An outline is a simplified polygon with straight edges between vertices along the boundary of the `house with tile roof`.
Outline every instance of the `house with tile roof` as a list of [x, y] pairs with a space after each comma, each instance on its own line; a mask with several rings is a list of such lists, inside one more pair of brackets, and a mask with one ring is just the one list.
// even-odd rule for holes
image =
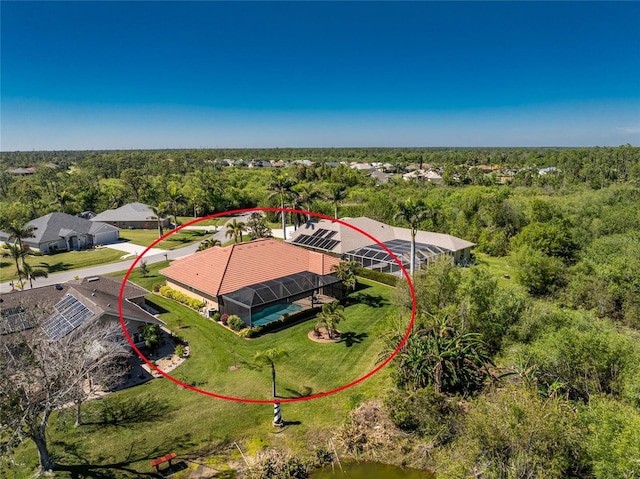
[[167, 285], [196, 299], [204, 301], [208, 308], [214, 308], [222, 314], [235, 314], [241, 317], [248, 326], [256, 326], [263, 311], [291, 304], [303, 298], [311, 298], [315, 295], [322, 294], [333, 297], [340, 297], [342, 290], [341, 281], [332, 274], [332, 267], [339, 263], [339, 258], [313, 251], [269, 238], [221, 247], [213, 247], [176, 260], [168, 267], [160, 271], [167, 279]]
[[[0, 295], [0, 336], [37, 327], [41, 327], [50, 340], [56, 340], [71, 333], [76, 329], [97, 321], [120, 321], [118, 305], [122, 280], [100, 276], [95, 276], [64, 283], [8, 293]], [[148, 291], [132, 283], [126, 283], [123, 294], [122, 313], [128, 333], [136, 343], [143, 344], [142, 330], [146, 324], [165, 325], [155, 317], [145, 301]]]
[[[104, 211], [91, 218], [91, 221], [102, 222], [107, 223], [120, 228], [127, 229], [152, 229], [157, 228], [157, 220], [155, 215], [149, 206], [138, 202], [134, 202], [122, 206], [118, 208]], [[170, 216], [161, 219], [162, 227], [167, 227], [170, 223]]]
[[[119, 241], [119, 228], [102, 222], [96, 222], [59, 212], [54, 212], [31, 221], [25, 225], [34, 228], [34, 238], [26, 238], [22, 241], [31, 248], [38, 250], [42, 253], [51, 253], [59, 251], [87, 249], [99, 244], [110, 244]], [[7, 242], [9, 237], [8, 233], [0, 231], [0, 241]]]
[[[348, 261], [353, 260], [370, 269], [398, 275], [402, 274], [401, 269], [393, 257], [374, 240], [379, 241], [397, 257], [408, 271], [410, 262], [411, 230], [407, 228], [396, 227], [365, 217], [345, 218], [340, 220], [348, 225], [329, 220], [311, 221], [299, 228], [290, 239], [289, 243], [317, 251], [336, 255]], [[418, 231], [415, 238], [416, 244], [416, 260], [418, 264], [427, 264], [438, 256], [444, 254], [450, 255], [457, 264], [467, 264], [470, 259], [470, 250], [475, 244], [448, 234]]]

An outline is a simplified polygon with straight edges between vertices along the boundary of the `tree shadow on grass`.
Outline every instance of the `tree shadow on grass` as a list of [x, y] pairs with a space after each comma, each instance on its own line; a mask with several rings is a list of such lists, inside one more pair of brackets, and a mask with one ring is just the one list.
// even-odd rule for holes
[[338, 344], [343, 343], [347, 347], [351, 347], [355, 344], [360, 344], [364, 339], [368, 337], [368, 334], [365, 332], [361, 333], [357, 333], [350, 331], [346, 332], [342, 332], [340, 335], [340, 339], [335, 343]]
[[278, 396], [279, 398], [284, 399], [291, 399], [305, 397], [312, 395], [312, 388], [307, 386], [303, 386], [299, 391], [294, 389], [289, 388], [285, 388], [285, 391], [289, 394], [285, 396]]
[[370, 307], [378, 308], [389, 304], [388, 300], [379, 295], [374, 295], [363, 293], [358, 292], [351, 295], [349, 300], [353, 303], [365, 304]]
[[169, 446], [157, 446], [151, 449], [145, 451], [145, 444], [142, 439], [140, 442], [131, 445], [127, 457], [123, 460], [115, 463], [103, 464], [91, 464], [84, 451], [75, 444], [69, 444], [60, 442], [55, 445], [63, 448], [68, 455], [74, 457], [81, 463], [72, 465], [59, 465], [57, 470], [68, 472], [72, 479], [80, 479], [89, 478], [104, 479], [117, 477], [120, 478], [164, 477], [154, 472], [143, 473], [131, 466], [135, 463], [147, 460], [151, 461], [168, 453]]
[[87, 420], [83, 421], [83, 425], [88, 426], [108, 426], [125, 427], [131, 424], [157, 421], [163, 419], [167, 418], [169, 414], [167, 405], [154, 397], [149, 396], [144, 398], [126, 399], [108, 397], [100, 401], [96, 404], [97, 408], [92, 411], [92, 414], [87, 415]]
[[40, 262], [38, 266], [46, 269], [48, 273], [53, 273], [57, 272], [66, 271], [70, 269], [73, 265], [69, 263], [59, 262], [50, 264], [44, 262]]

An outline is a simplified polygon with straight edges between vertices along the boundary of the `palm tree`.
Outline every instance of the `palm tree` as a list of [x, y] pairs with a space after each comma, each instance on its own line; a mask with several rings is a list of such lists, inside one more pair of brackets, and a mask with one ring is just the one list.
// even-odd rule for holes
[[330, 188], [329, 193], [326, 198], [334, 207], [334, 218], [338, 219], [338, 205], [343, 202], [347, 195], [347, 186], [340, 184], [332, 184]]
[[329, 339], [333, 339], [336, 326], [342, 321], [346, 319], [342, 312], [344, 308], [337, 299], [331, 303], [325, 303], [322, 307], [322, 311], [317, 316], [317, 326], [326, 326], [329, 338]]
[[206, 240], [205, 240], [201, 243], [197, 249], [197, 251], [201, 251], [215, 246], [221, 246], [222, 244], [220, 240], [215, 238], [211, 238]]
[[168, 186], [166, 191], [166, 195], [167, 199], [165, 203], [168, 209], [173, 215], [174, 219], [174, 223], [176, 227], [178, 226], [177, 213], [179, 206], [183, 204], [184, 198], [180, 190], [179, 185], [173, 183]]
[[425, 205], [421, 202], [415, 202], [410, 198], [398, 205], [398, 211], [394, 217], [394, 221], [403, 220], [409, 223], [411, 232], [410, 273], [413, 277], [415, 266], [415, 237], [420, 223], [429, 217], [433, 216], [433, 212], [426, 209]]
[[283, 236], [286, 240], [286, 215], [284, 211], [285, 203], [285, 199], [288, 197], [296, 194], [292, 189], [295, 184], [293, 180], [286, 176], [281, 174], [273, 177], [271, 182], [267, 188], [274, 191], [268, 198], [269, 200], [275, 197], [279, 197], [280, 201], [281, 214], [282, 222]]
[[48, 278], [48, 272], [43, 269], [33, 267], [27, 263], [23, 263], [23, 272], [26, 279], [29, 280], [30, 288], [33, 289], [33, 280], [40, 278]]
[[56, 200], [61, 209], [63, 213], [68, 213], [68, 206], [76, 199], [70, 193], [65, 190], [55, 194]]
[[246, 230], [246, 226], [244, 222], [239, 222], [234, 218], [232, 222], [226, 224], [227, 230], [225, 233], [225, 237], [233, 237], [235, 243], [238, 243], [238, 237], [242, 243], [243, 239], [243, 234]]
[[254, 361], [258, 364], [267, 365], [271, 367], [272, 379], [272, 392], [273, 398], [277, 398], [276, 391], [276, 376], [275, 363], [280, 359], [288, 355], [286, 351], [278, 348], [275, 348], [256, 353], [254, 357]]
[[162, 223], [167, 214], [167, 207], [165, 202], [162, 202], [155, 207], [153, 206], [149, 206], [153, 213], [151, 219], [155, 219], [157, 222], [157, 226], [158, 230], [159, 238], [163, 236], [163, 228]]
[[17, 244], [13, 244], [5, 243], [2, 249], [0, 254], [4, 257], [10, 257], [14, 260], [16, 267], [19, 282], [21, 283], [23, 275], [22, 271], [20, 267], [20, 261], [25, 266], [25, 258], [28, 253], [28, 250], [23, 248]]
[[9, 224], [5, 227], [5, 231], [9, 234], [8, 240], [12, 241], [16, 244], [22, 249], [24, 248], [23, 240], [27, 238], [36, 238], [34, 233], [37, 228], [14, 220]]
[[357, 284], [357, 280], [356, 273], [360, 265], [355, 261], [342, 261], [330, 269], [335, 272], [335, 276], [341, 280], [343, 285], [347, 290], [350, 289], [355, 291]]
[[[311, 204], [316, 200], [321, 198], [321, 194], [318, 190], [314, 189], [311, 184], [303, 184], [298, 187], [298, 196], [300, 204], [304, 205], [306, 211], [311, 211]], [[310, 220], [310, 215], [307, 215], [307, 220]]]

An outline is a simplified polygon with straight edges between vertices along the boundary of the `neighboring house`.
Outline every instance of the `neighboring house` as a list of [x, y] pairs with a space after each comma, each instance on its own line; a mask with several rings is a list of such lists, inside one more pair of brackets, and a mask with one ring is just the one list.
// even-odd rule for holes
[[543, 176], [547, 174], [559, 172], [560, 171], [557, 167], [551, 166], [549, 167], [547, 167], [538, 169], [538, 174], [541, 176]]
[[361, 163], [353, 162], [350, 164], [350, 168], [353, 169], [360, 171], [373, 171], [377, 168], [368, 163]]
[[[393, 257], [373, 240], [355, 229], [334, 221], [322, 220], [316, 222], [309, 222], [297, 230], [289, 241], [292, 244], [340, 256], [345, 260], [354, 260], [366, 268], [393, 274], [401, 274], [401, 269]], [[447, 234], [419, 231], [415, 234], [417, 264], [427, 264], [440, 255], [445, 254], [452, 256], [456, 264], [467, 264], [470, 260], [470, 250], [475, 244]], [[408, 271], [410, 263], [411, 237], [411, 229], [391, 226], [366, 217], [345, 218], [341, 220], [370, 235], [386, 246], [401, 262]]]
[[304, 298], [309, 298], [316, 294], [323, 294], [334, 297], [340, 297], [342, 289], [340, 280], [330, 274], [333, 266], [340, 262], [337, 258], [295, 246], [273, 239], [258, 239], [250, 242], [237, 244], [226, 247], [214, 247], [174, 261], [169, 267], [160, 271], [167, 279], [168, 286], [206, 303], [207, 307], [217, 309], [223, 314], [237, 314], [249, 326], [256, 325], [257, 317], [268, 308], [272, 310]]
[[[121, 283], [120, 279], [96, 276], [59, 284], [0, 295], [0, 335], [8, 334], [40, 326], [51, 340], [57, 340], [69, 334], [77, 328], [95, 321], [120, 321], [118, 306]], [[165, 324], [152, 315], [144, 299], [150, 292], [132, 283], [127, 283], [123, 291], [122, 314], [128, 332], [134, 342], [143, 345], [142, 330], [146, 324], [157, 324], [162, 326]]]
[[[155, 215], [149, 206], [138, 202], [135, 202], [124, 205], [119, 208], [105, 211], [94, 216], [90, 221], [108, 223], [114, 226], [125, 229], [152, 229], [157, 228], [157, 220]], [[168, 227], [170, 223], [170, 217], [168, 216], [161, 220], [163, 227]]]
[[[34, 227], [34, 238], [26, 238], [22, 240], [31, 248], [36, 249], [43, 253], [52, 253], [58, 251], [87, 249], [99, 244], [110, 244], [119, 241], [119, 229], [106, 223], [91, 221], [64, 213], [57, 212], [49, 214], [28, 222], [26, 226]], [[0, 231], [0, 241], [7, 242], [9, 237], [8, 233]]]
[[393, 180], [393, 175], [380, 171], [375, 171], [369, 175], [370, 177], [375, 179], [378, 184], [383, 184], [388, 183], [392, 178]]
[[431, 170], [423, 170], [417, 169], [419, 170], [414, 170], [409, 173], [403, 174], [403, 179], [408, 181], [409, 180], [425, 180], [430, 181], [436, 183], [442, 181], [442, 176], [436, 172]]
[[27, 176], [32, 175], [36, 172], [34, 167], [29, 167], [27, 168], [16, 168], [8, 169], [7, 172], [13, 175], [20, 176]]

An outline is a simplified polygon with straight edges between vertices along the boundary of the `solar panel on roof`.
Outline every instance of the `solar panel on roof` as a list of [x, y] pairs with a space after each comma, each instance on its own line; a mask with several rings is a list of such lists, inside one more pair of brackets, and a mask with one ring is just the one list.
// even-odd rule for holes
[[79, 326], [93, 315], [93, 312], [71, 294], [68, 294], [53, 307], [58, 312], [46, 320], [42, 327], [45, 333], [50, 339], [55, 340], [64, 336]]
[[311, 236], [318, 237], [320, 237], [324, 235], [327, 231], [328, 230], [323, 229], [319, 229], [315, 231]]
[[330, 231], [328, 235], [325, 236], [325, 239], [330, 239], [337, 234], [337, 231]]
[[337, 240], [329, 240], [329, 244], [328, 244], [326, 249], [328, 250], [332, 250], [336, 247], [335, 246], [339, 244], [339, 241]]
[[22, 331], [34, 327], [35, 322], [32, 314], [30, 311], [26, 311], [21, 307], [12, 307], [1, 311], [0, 314], [0, 334], [7, 334]]

